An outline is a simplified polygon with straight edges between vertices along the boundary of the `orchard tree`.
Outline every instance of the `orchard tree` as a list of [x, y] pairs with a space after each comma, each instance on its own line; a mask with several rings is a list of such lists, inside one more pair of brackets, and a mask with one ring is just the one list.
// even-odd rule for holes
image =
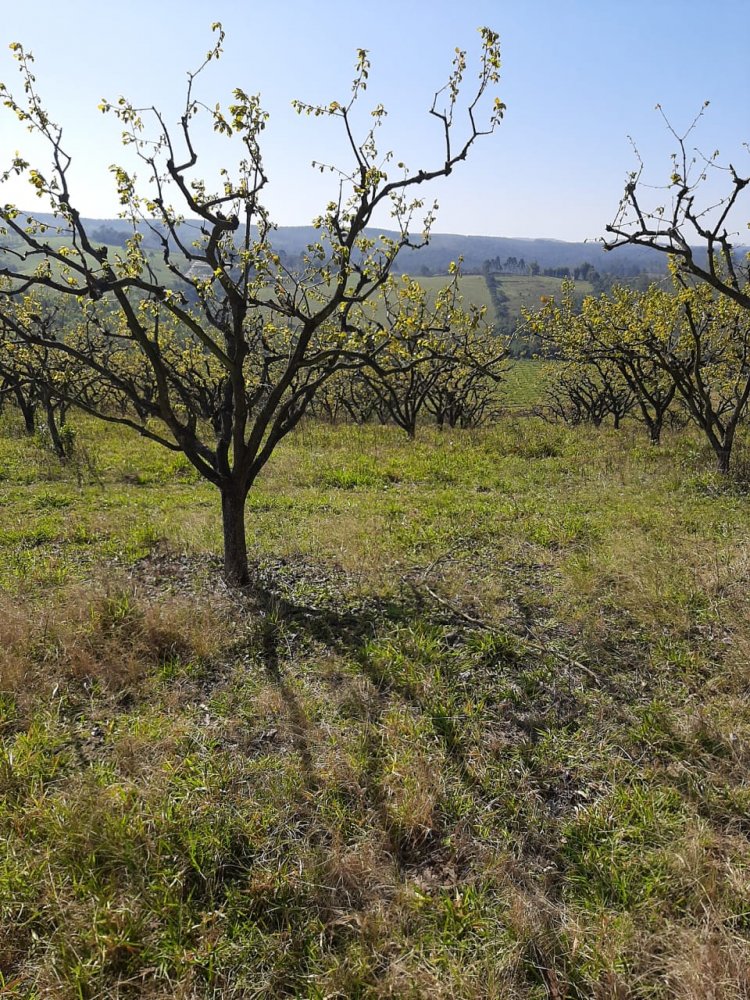
[[[380, 104], [372, 110], [363, 133], [358, 133], [358, 113], [370, 73], [366, 50], [359, 50], [352, 92], [343, 100], [320, 106], [295, 102], [298, 113], [338, 121], [346, 139], [351, 163], [336, 172], [338, 193], [314, 222], [320, 238], [309, 246], [299, 271], [288, 269], [273, 247], [271, 222], [260, 198], [267, 181], [260, 143], [267, 118], [258, 97], [237, 88], [227, 109], [200, 101], [194, 92], [201, 70], [220, 56], [224, 33], [216, 23], [217, 41], [198, 70], [189, 74], [184, 109], [175, 129], [155, 107], [138, 108], [124, 98], [101, 102], [101, 111], [116, 115], [123, 127], [123, 142], [137, 155], [148, 183], [145, 189], [133, 173], [121, 166], [112, 167], [124, 217], [132, 232], [123, 248], [102, 247], [88, 230], [69, 184], [70, 156], [63, 143], [63, 129], [52, 120], [38, 93], [31, 54], [13, 43], [22, 79], [21, 97], [0, 84], [4, 106], [46, 142], [52, 162], [45, 170], [16, 155], [0, 180], [23, 174], [39, 197], [50, 203], [56, 221], [53, 227], [11, 205], [0, 205], [0, 222], [11, 262], [0, 268], [6, 301], [40, 286], [80, 302], [80, 323], [71, 338], [49, 338], [29, 319], [18, 320], [14, 334], [36, 347], [54, 350], [96, 374], [100, 389], [90, 388], [81, 405], [103, 419], [131, 427], [169, 449], [180, 451], [220, 493], [224, 536], [224, 574], [230, 585], [246, 585], [250, 579], [244, 518], [247, 493], [281, 439], [295, 427], [318, 390], [336, 372], [370, 361], [373, 338], [365, 303], [386, 285], [394, 260], [402, 248], [427, 241], [435, 212], [419, 196], [424, 185], [451, 174], [481, 136], [494, 132], [505, 107], [493, 93], [501, 68], [497, 34], [482, 27], [478, 75], [468, 84], [466, 54], [458, 49], [446, 85], [436, 94], [429, 112], [438, 126], [442, 148], [437, 163], [412, 171], [377, 149], [376, 135], [386, 113]], [[194, 122], [206, 118], [219, 138], [238, 142], [242, 153], [233, 170], [223, 169], [215, 184], [201, 178]], [[373, 236], [371, 228], [383, 210], [389, 211], [396, 237]], [[144, 235], [158, 246], [166, 281], [144, 247]]]
[[[746, 409], [750, 388], [750, 283], [749, 256], [737, 251], [737, 214], [741, 203], [747, 212], [748, 167], [738, 170], [734, 164], [722, 165], [718, 149], [708, 156], [687, 147], [708, 105], [707, 101], [687, 130], [679, 134], [658, 107], [676, 144], [668, 182], [662, 189], [667, 197], [653, 205], [653, 186], [644, 183], [644, 162], [629, 177], [615, 220], [605, 228], [611, 237], [603, 245], [610, 250], [628, 244], [648, 247], [668, 255], [676, 288], [680, 321], [674, 328], [668, 322], [658, 334], [649, 339], [649, 352], [672, 378], [691, 416], [705, 434], [715, 454], [719, 472], [728, 473], [736, 429]], [[723, 190], [717, 198], [708, 194], [715, 179], [723, 180]]]
[[484, 324], [474, 327], [463, 324], [454, 329], [452, 340], [452, 363], [442, 370], [428, 393], [425, 407], [434, 417], [439, 428], [449, 427], [473, 428], [478, 427], [498, 417], [502, 409], [502, 389], [508, 370], [507, 361], [510, 352], [508, 339], [496, 333], [493, 328]]
[[659, 443], [665, 418], [678, 390], [674, 380], [649, 347], [656, 331], [662, 331], [675, 315], [674, 302], [667, 292], [653, 285], [647, 295], [622, 286], [615, 286], [609, 295], [586, 296], [578, 309], [574, 300], [572, 283], [564, 281], [560, 303], [551, 298], [536, 314], [525, 314], [530, 327], [540, 339], [548, 353], [578, 364], [594, 363], [599, 366], [598, 378], [604, 385], [604, 375], [608, 368], [617, 372], [619, 383], [627, 387], [635, 403], [634, 409], [648, 429], [650, 440], [654, 445]]
[[661, 290], [653, 289], [643, 295], [652, 300], [646, 305], [656, 319], [649, 327], [641, 348], [671, 377], [692, 419], [704, 434], [714, 453], [718, 471], [724, 475], [729, 471], [732, 451], [737, 429], [746, 412], [750, 393], [750, 312], [735, 299], [716, 293], [708, 283], [688, 281], [677, 265], [672, 264], [676, 291], [672, 296]]
[[714, 291], [707, 283], [687, 279], [675, 260], [670, 263], [674, 284], [672, 290], [653, 283], [645, 292], [616, 287], [610, 295], [584, 299], [580, 314], [574, 314], [571, 299], [565, 296], [559, 306], [553, 300], [527, 319], [555, 357], [564, 361], [547, 390], [551, 412], [573, 423], [586, 419], [599, 424], [612, 409], [610, 400], [625, 399], [616, 389], [617, 385], [626, 387], [649, 430], [652, 443], [658, 443], [665, 416], [675, 397], [680, 399], [693, 422], [700, 428], [714, 452], [719, 472], [728, 473], [736, 432], [750, 399], [750, 313], [735, 301]]
[[616, 405], [618, 414], [616, 422], [619, 427], [620, 415], [632, 405], [632, 395], [615, 378], [613, 370], [606, 370], [602, 378], [601, 367], [585, 361], [555, 361], [545, 373], [543, 384], [543, 404], [534, 411], [544, 419], [555, 422], [559, 420], [573, 427], [587, 422], [598, 428], [612, 411], [613, 400]]
[[37, 400], [33, 385], [27, 381], [22, 372], [19, 371], [14, 357], [8, 354], [4, 343], [0, 343], [0, 409], [5, 407], [8, 400], [13, 401], [23, 417], [25, 431], [28, 436], [33, 436], [36, 429], [36, 420]]
[[585, 361], [568, 360], [554, 363], [554, 368], [548, 372], [544, 389], [547, 409], [540, 412], [542, 416], [551, 416], [573, 426], [583, 423], [590, 423], [598, 428], [610, 414], [616, 429], [620, 427], [622, 420], [632, 409], [635, 403], [635, 397], [614, 366], [609, 362], [591, 360]]
[[664, 422], [677, 392], [677, 387], [670, 371], [664, 368], [649, 346], [650, 340], [673, 321], [674, 311], [667, 292], [653, 284], [646, 294], [623, 286], [615, 286], [610, 294], [586, 298], [582, 305], [579, 321], [586, 349], [597, 358], [611, 361], [634, 396], [636, 403], [635, 411], [647, 428], [650, 442], [656, 446], [660, 443]]
[[[604, 249], [611, 250], [624, 245], [644, 246], [669, 255], [674, 259], [680, 272], [706, 282], [715, 292], [727, 297], [744, 309], [750, 309], [750, 287], [747, 256], [739, 260], [736, 249], [736, 214], [742, 200], [747, 213], [747, 190], [750, 183], [750, 170], [736, 170], [734, 163], [722, 166], [718, 149], [708, 156], [688, 146], [709, 101], [704, 106], [685, 132], [678, 133], [659, 106], [665, 125], [675, 142], [668, 182], [661, 187], [665, 197], [653, 203], [654, 184], [645, 184], [643, 163], [637, 152], [639, 167], [629, 174], [624, 193], [614, 220], [605, 228], [610, 237], [604, 240]], [[723, 191], [717, 199], [706, 193], [711, 188], [709, 181], [724, 179]]]
[[427, 292], [417, 280], [404, 276], [387, 284], [383, 290], [384, 316], [379, 320], [373, 319], [373, 331], [369, 352], [371, 362], [360, 370], [360, 377], [377, 401], [377, 409], [412, 438], [416, 435], [417, 423], [426, 403], [428, 394], [443, 370], [453, 363], [452, 345], [448, 341], [459, 322], [471, 322], [475, 318], [459, 311], [455, 281], [439, 292], [435, 303], [431, 303]]
[[310, 406], [310, 414], [334, 424], [343, 419], [358, 424], [365, 424], [376, 418], [381, 423], [387, 423], [387, 415], [381, 409], [377, 398], [363, 377], [361, 367], [357, 366], [349, 370], [340, 370], [324, 383], [316, 394]]
[[485, 311], [474, 306], [465, 309], [459, 290], [459, 268], [452, 264], [453, 279], [432, 298], [419, 282], [406, 276], [389, 282], [384, 288], [379, 318], [373, 316], [370, 325], [373, 330], [366, 365], [360, 366], [359, 375], [377, 401], [376, 408], [414, 439], [421, 415], [426, 411], [433, 414], [441, 426], [445, 423], [455, 427], [462, 415], [468, 418], [470, 408], [477, 415], [487, 399], [479, 399], [480, 389], [500, 381], [507, 352], [505, 341], [495, 336], [486, 322]]
[[[38, 296], [27, 295], [7, 302], [0, 312], [0, 397], [9, 397], [14, 400], [23, 417], [26, 433], [31, 434], [45, 429], [53, 449], [60, 459], [67, 459], [72, 437], [63, 431], [68, 410], [73, 400], [91, 377], [91, 372], [76, 365], [57, 350], [45, 345], [60, 340], [67, 326], [67, 319], [60, 303], [51, 303]], [[16, 332], [20, 330], [33, 330], [38, 344]], [[39, 410], [43, 415], [44, 425], [37, 424]]]

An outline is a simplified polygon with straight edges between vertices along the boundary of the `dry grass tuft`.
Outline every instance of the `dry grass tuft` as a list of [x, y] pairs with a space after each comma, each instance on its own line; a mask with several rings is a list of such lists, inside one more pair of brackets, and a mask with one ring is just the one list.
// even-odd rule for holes
[[19, 705], [39, 697], [43, 691], [60, 693], [60, 686], [72, 682], [88, 688], [95, 684], [113, 693], [137, 684], [169, 662], [185, 664], [206, 659], [231, 643], [225, 612], [214, 600], [200, 601], [196, 596], [144, 595], [126, 581], [107, 579], [69, 587], [42, 603], [34, 597], [4, 598], [0, 601], [0, 690], [13, 695]]
[[680, 928], [668, 933], [662, 945], [668, 957], [665, 972], [665, 979], [669, 996], [677, 1000], [745, 1000], [750, 994], [750, 948], [746, 940], [739, 937], [728, 937], [726, 928], [713, 924], [709, 916], [701, 928]]

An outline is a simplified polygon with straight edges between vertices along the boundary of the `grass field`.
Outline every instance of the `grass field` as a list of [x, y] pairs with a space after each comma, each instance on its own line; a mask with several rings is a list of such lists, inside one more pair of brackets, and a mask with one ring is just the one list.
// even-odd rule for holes
[[[499, 283], [508, 299], [508, 310], [511, 317], [518, 318], [522, 309], [534, 310], [539, 308], [542, 297], [560, 297], [561, 279], [539, 275], [535, 276], [527, 276], [507, 275], [499, 277]], [[576, 294], [583, 296], [593, 294], [593, 287], [590, 282], [580, 281], [576, 283]]]
[[555, 366], [555, 362], [540, 360], [513, 359], [508, 362], [508, 368], [503, 385], [503, 396], [505, 405], [511, 412], [515, 411], [528, 412], [543, 402], [545, 377]]
[[[482, 275], [461, 275], [459, 285], [460, 290], [466, 304], [473, 304], [479, 307], [486, 307], [488, 317], [492, 317], [493, 309], [486, 281]], [[436, 294], [439, 289], [443, 288], [450, 279], [447, 275], [427, 277], [420, 276], [416, 279], [429, 292]]]
[[[157, 280], [170, 287], [174, 282], [174, 278], [165, 266], [160, 251], [146, 249], [145, 254]], [[19, 268], [22, 273], [31, 273], [39, 262], [39, 258], [33, 257], [21, 264], [17, 259], [5, 254], [0, 249], [0, 262], [5, 262], [7, 266], [14, 269]], [[71, 246], [71, 238], [55, 235], [50, 232], [44, 236], [45, 242], [56, 250]], [[111, 263], [115, 262], [118, 256], [124, 259], [127, 251], [121, 247], [109, 246], [109, 259]], [[61, 276], [62, 268], [56, 263], [52, 263], [52, 274], [56, 277]], [[20, 241], [16, 241], [15, 246], [20, 249]]]
[[85, 421], [77, 425], [76, 453], [65, 467], [5, 417], [0, 448], [0, 996], [19, 998], [417, 997], [470, 998], [744, 998], [750, 989], [750, 622], [748, 616], [750, 518], [745, 484], [719, 481], [700, 439], [685, 431], [653, 449], [640, 428], [571, 431], [519, 417], [482, 432], [421, 432], [413, 443], [392, 428], [303, 426], [283, 445], [249, 498], [248, 525], [258, 582], [249, 594], [230, 593], [219, 580], [219, 500], [184, 461], [139, 440]]
[[[534, 310], [539, 307], [541, 296], [560, 296], [561, 279], [543, 276], [497, 275], [498, 282], [508, 299], [507, 306], [509, 318], [516, 320], [520, 317], [522, 309]], [[485, 307], [490, 321], [494, 320], [494, 310], [486, 281], [483, 275], [463, 275], [460, 280], [460, 287], [465, 303]], [[418, 277], [419, 282], [427, 289], [436, 291], [444, 285], [448, 279], [444, 276]], [[577, 282], [576, 289], [578, 294], [587, 295], [593, 293], [593, 286], [588, 282]]]

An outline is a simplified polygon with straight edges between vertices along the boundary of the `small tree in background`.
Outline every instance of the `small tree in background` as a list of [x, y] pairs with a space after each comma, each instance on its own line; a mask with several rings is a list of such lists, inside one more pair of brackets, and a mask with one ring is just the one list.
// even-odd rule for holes
[[693, 421], [703, 432], [715, 455], [718, 472], [728, 473], [737, 428], [746, 411], [750, 394], [750, 313], [736, 299], [716, 293], [706, 282], [687, 282], [678, 268], [673, 266], [675, 274], [675, 293], [670, 304], [665, 302], [661, 308], [662, 322], [653, 324], [642, 348], [671, 378]]
[[718, 471], [728, 473], [736, 432], [750, 399], [750, 313], [735, 300], [717, 293], [707, 282], [688, 281], [676, 261], [671, 263], [674, 285], [672, 290], [653, 284], [644, 292], [615, 287], [611, 295], [585, 298], [580, 314], [575, 314], [570, 296], [564, 296], [560, 305], [551, 300], [535, 314], [527, 314], [527, 321], [561, 364], [546, 391], [551, 413], [574, 424], [586, 419], [598, 424], [611, 412], [618, 423], [618, 406], [632, 400], [648, 429], [652, 443], [658, 443], [667, 411], [675, 398], [680, 399], [693, 422], [700, 428], [715, 454]]
[[[634, 403], [633, 408], [648, 429], [651, 443], [659, 443], [666, 414], [677, 392], [675, 381], [648, 346], [655, 333], [676, 320], [673, 298], [665, 291], [653, 285], [645, 294], [617, 285], [609, 295], [587, 296], [578, 309], [574, 300], [572, 282], [563, 285], [561, 301], [550, 300], [535, 314], [526, 314], [527, 321], [548, 354], [579, 365], [596, 365], [598, 370], [594, 383], [604, 388], [606, 383], [626, 387]], [[557, 387], [557, 394], [571, 381], [568, 374]], [[629, 399], [618, 392], [613, 392], [612, 399]]]
[[[60, 303], [50, 303], [37, 296], [27, 295], [19, 299], [11, 299], [0, 312], [0, 396], [12, 397], [22, 414], [27, 435], [42, 431], [47, 434], [52, 448], [60, 459], [68, 459], [72, 436], [64, 431], [67, 413], [75, 395], [82, 391], [91, 374], [56, 349], [45, 345], [61, 341], [64, 337], [69, 319]], [[38, 343], [33, 343], [28, 337], [16, 335], [18, 330], [33, 330]], [[41, 411], [43, 424], [38, 423]]]
[[558, 362], [547, 375], [544, 388], [545, 405], [540, 411], [541, 416], [560, 420], [572, 426], [587, 422], [598, 428], [608, 416], [612, 416], [615, 428], [619, 428], [622, 420], [632, 409], [635, 404], [635, 397], [620, 375], [615, 366], [608, 362], [567, 360]]
[[455, 426], [463, 419], [467, 426], [472, 416], [475, 422], [487, 408], [504, 373], [504, 362], [508, 354], [506, 340], [496, 336], [486, 322], [484, 309], [464, 308], [458, 285], [459, 269], [453, 266], [453, 279], [432, 298], [418, 282], [405, 276], [398, 281], [390, 281], [383, 299], [382, 318], [371, 323], [379, 332], [373, 335], [366, 363], [360, 365], [358, 375], [377, 401], [376, 408], [414, 439], [420, 418], [426, 412], [432, 414], [439, 425]]

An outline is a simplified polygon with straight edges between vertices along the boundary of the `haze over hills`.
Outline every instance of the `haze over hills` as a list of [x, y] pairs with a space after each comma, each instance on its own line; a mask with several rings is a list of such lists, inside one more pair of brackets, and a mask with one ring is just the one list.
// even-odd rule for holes
[[[481, 272], [486, 262], [499, 259], [502, 263], [510, 258], [538, 264], [541, 269], [568, 267], [572, 270], [579, 265], [590, 264], [601, 273], [628, 275], [643, 273], [663, 274], [666, 264], [661, 255], [641, 247], [623, 247], [614, 252], [606, 252], [598, 242], [570, 243], [551, 239], [474, 236], [456, 234], [432, 233], [429, 244], [416, 250], [405, 249], [397, 260], [397, 270], [404, 272], [440, 274], [446, 272], [449, 264], [462, 257], [464, 273]], [[273, 242], [278, 249], [296, 257], [306, 245], [316, 239], [317, 231], [312, 227], [280, 227], [273, 236]], [[396, 236], [394, 232], [382, 230], [383, 235]]]
[[[626, 246], [609, 253], [597, 242], [567, 242], [553, 239], [474, 236], [457, 234], [433, 233], [428, 245], [415, 250], [405, 249], [398, 258], [396, 272], [419, 274], [446, 274], [450, 262], [463, 258], [463, 273], [480, 273], [488, 262], [496, 262], [501, 265], [509, 259], [530, 266], [535, 263], [540, 270], [578, 267], [588, 264], [601, 273], [625, 277], [641, 274], [663, 275], [666, 263], [663, 255], [642, 247]], [[276, 228], [271, 240], [278, 252], [292, 264], [304, 251], [307, 245], [316, 241], [321, 234], [313, 226], [287, 226]], [[100, 242], [116, 244], [123, 241], [130, 231], [130, 225], [126, 220], [84, 218], [83, 223], [92, 237]], [[158, 241], [144, 224], [142, 228], [145, 246], [158, 247]], [[30, 213], [44, 223], [55, 225], [54, 217], [43, 213]], [[188, 220], [182, 225], [195, 228], [198, 236], [199, 224]], [[388, 236], [397, 236], [394, 231], [378, 230], [373, 232]]]

